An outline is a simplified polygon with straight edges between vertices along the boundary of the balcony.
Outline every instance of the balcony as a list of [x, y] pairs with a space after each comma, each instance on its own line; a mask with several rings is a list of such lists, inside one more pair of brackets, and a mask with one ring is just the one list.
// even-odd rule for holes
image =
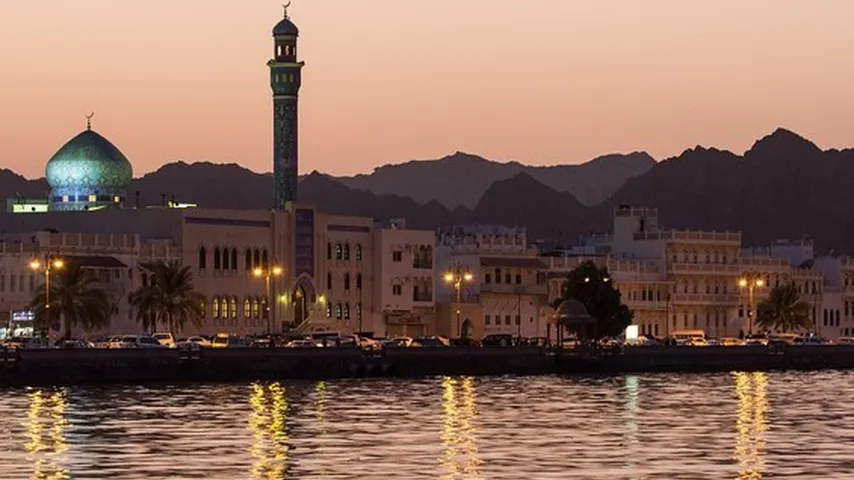
[[737, 294], [692, 294], [678, 293], [673, 295], [674, 303], [681, 304], [704, 305], [713, 305], [736, 306], [740, 303], [741, 296]]
[[650, 232], [640, 232], [634, 234], [634, 240], [667, 240], [676, 243], [711, 244], [741, 246], [741, 233], [732, 232], [699, 231], [687, 230], [661, 230]]
[[741, 273], [742, 267], [735, 264], [692, 263], [679, 262], [677, 263], [669, 263], [666, 271], [670, 274], [707, 275], [737, 275]]
[[543, 284], [507, 284], [483, 283], [480, 289], [482, 293], [504, 294], [513, 295], [546, 295], [548, 292], [547, 285]]
[[654, 311], [665, 311], [669, 309], [668, 302], [663, 300], [659, 301], [632, 301], [624, 299], [624, 302], [629, 309], [635, 311], [635, 310]]

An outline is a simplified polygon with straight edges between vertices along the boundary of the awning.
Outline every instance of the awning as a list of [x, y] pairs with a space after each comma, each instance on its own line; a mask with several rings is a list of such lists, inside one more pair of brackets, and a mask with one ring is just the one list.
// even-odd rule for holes
[[492, 267], [517, 268], [545, 269], [548, 267], [537, 258], [524, 258], [502, 257], [481, 257], [480, 262], [481, 266]]

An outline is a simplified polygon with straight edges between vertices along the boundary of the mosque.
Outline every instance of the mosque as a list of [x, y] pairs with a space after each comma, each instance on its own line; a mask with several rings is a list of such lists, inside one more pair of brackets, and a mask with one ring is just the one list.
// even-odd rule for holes
[[129, 208], [125, 191], [133, 177], [132, 164], [119, 148], [92, 128], [92, 116], [87, 116], [87, 128], [62, 146], [46, 165], [46, 177], [52, 190], [46, 200], [17, 201], [14, 208], [0, 215], [0, 312], [9, 312], [8, 328], [14, 331], [16, 319], [24, 319], [35, 288], [44, 279], [44, 272], [30, 270], [31, 260], [56, 255], [94, 271], [115, 302], [109, 333], [126, 333], [140, 330], [127, 296], [145, 281], [144, 263], [175, 260], [192, 268], [195, 289], [206, 296], [206, 320], [201, 328], [188, 327], [183, 334], [227, 332], [248, 335], [290, 329], [372, 333], [376, 335], [427, 335], [435, 332], [434, 268], [433, 263], [435, 232], [407, 230], [403, 220], [382, 223], [370, 218], [327, 215], [298, 202], [298, 103], [303, 63], [298, 56], [299, 31], [285, 9], [284, 17], [273, 27], [273, 57], [268, 63], [273, 100], [273, 188], [270, 211], [221, 210], [185, 205], [192, 208]]

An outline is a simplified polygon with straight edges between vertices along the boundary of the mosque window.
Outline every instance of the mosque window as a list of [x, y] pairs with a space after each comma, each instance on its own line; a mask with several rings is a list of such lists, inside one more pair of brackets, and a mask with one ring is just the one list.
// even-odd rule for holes
[[344, 290], [350, 290], [350, 277], [349, 273], [345, 273], [344, 276]]
[[336, 317], [337, 319], [341, 319], [342, 317], [342, 306], [339, 302], [336, 306]]
[[350, 247], [349, 243], [345, 243], [344, 247], [343, 258], [345, 260], [350, 260]]
[[268, 256], [268, 251], [264, 248], [262, 255], [262, 262], [263, 268], [267, 269], [269, 265]]
[[245, 268], [247, 271], [252, 270], [252, 250], [247, 248], [245, 254]]
[[220, 257], [221, 251], [219, 247], [216, 247], [214, 251], [214, 269], [218, 271], [221, 267], [221, 259]]
[[362, 259], [362, 248], [361, 244], [357, 243], [355, 247], [355, 260], [357, 261], [361, 261]]
[[295, 78], [294, 74], [290, 74], [289, 78], [289, 82], [293, 83], [295, 82]]
[[327, 275], [327, 290], [332, 290], [333, 286], [332, 275], [333, 274], [329, 273]]
[[277, 56], [280, 57], [282, 56], [283, 50], [282, 45], [278, 45], [277, 48]]
[[330, 260], [332, 259], [332, 246], [331, 242], [327, 242], [327, 259]]
[[329, 318], [332, 316], [332, 306], [329, 304], [327, 304], [326, 307], [326, 317]]
[[260, 310], [259, 299], [255, 296], [252, 301], [252, 316], [256, 319], [260, 317]]
[[350, 307], [349, 303], [345, 303], [344, 308], [344, 319], [350, 319]]
[[231, 266], [232, 270], [237, 270], [238, 266], [238, 264], [237, 260], [238, 256], [237, 250], [235, 247], [231, 252]]
[[237, 298], [238, 297], [232, 297], [232, 298], [230, 302], [230, 314], [231, 318], [237, 318], [238, 313]]
[[249, 298], [247, 297], [244, 302], [243, 310], [243, 314], [244, 318], [250, 318], [251, 316], [251, 302]]
[[202, 269], [206, 268], [206, 250], [204, 246], [201, 246], [199, 250], [199, 257], [198, 261], [199, 265], [199, 268]]
[[230, 268], [230, 264], [229, 249], [225, 247], [222, 251], [222, 258], [221, 263], [223, 271], [224, 270], [229, 270]]
[[221, 317], [224, 318], [228, 318], [228, 313], [229, 305], [228, 298], [224, 296], [221, 300]]
[[212, 317], [215, 318], [219, 318], [219, 306], [220, 306], [218, 297], [214, 297], [212, 301]]
[[356, 276], [356, 288], [358, 289], [362, 289], [362, 274], [360, 273], [359, 272]]
[[341, 260], [343, 255], [342, 245], [340, 243], [336, 243], [336, 260]]
[[356, 313], [357, 319], [361, 319], [362, 317], [362, 305], [361, 303], [357, 303], [356, 306]]
[[88, 197], [88, 201], [93, 203], [97, 201], [97, 196], [93, 194], [90, 194]]
[[257, 249], [254, 251], [254, 255], [253, 268], [256, 266], [260, 266], [261, 264], [261, 256], [260, 251], [261, 250]]

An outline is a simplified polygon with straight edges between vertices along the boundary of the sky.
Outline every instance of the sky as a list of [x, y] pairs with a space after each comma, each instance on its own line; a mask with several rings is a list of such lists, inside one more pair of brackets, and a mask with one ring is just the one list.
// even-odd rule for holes
[[[854, 28], [853, 0], [431, 0], [294, 0], [289, 13], [301, 31], [299, 51], [305, 65], [300, 101], [300, 170], [345, 175], [369, 172], [381, 164], [436, 158], [461, 150], [493, 159], [539, 165], [580, 163], [603, 154], [644, 150], [660, 160], [700, 144], [744, 152], [757, 139], [784, 125], [828, 149], [854, 146]], [[13, 1], [0, 1], [0, 165], [30, 177], [43, 176], [44, 164], [56, 150], [85, 127], [85, 115], [94, 110], [93, 127], [116, 144], [132, 162], [137, 176], [174, 160], [237, 163], [261, 173], [272, 170], [272, 102], [266, 61], [273, 55], [271, 28], [282, 16], [281, 2], [262, 0], [75, 0]]]

